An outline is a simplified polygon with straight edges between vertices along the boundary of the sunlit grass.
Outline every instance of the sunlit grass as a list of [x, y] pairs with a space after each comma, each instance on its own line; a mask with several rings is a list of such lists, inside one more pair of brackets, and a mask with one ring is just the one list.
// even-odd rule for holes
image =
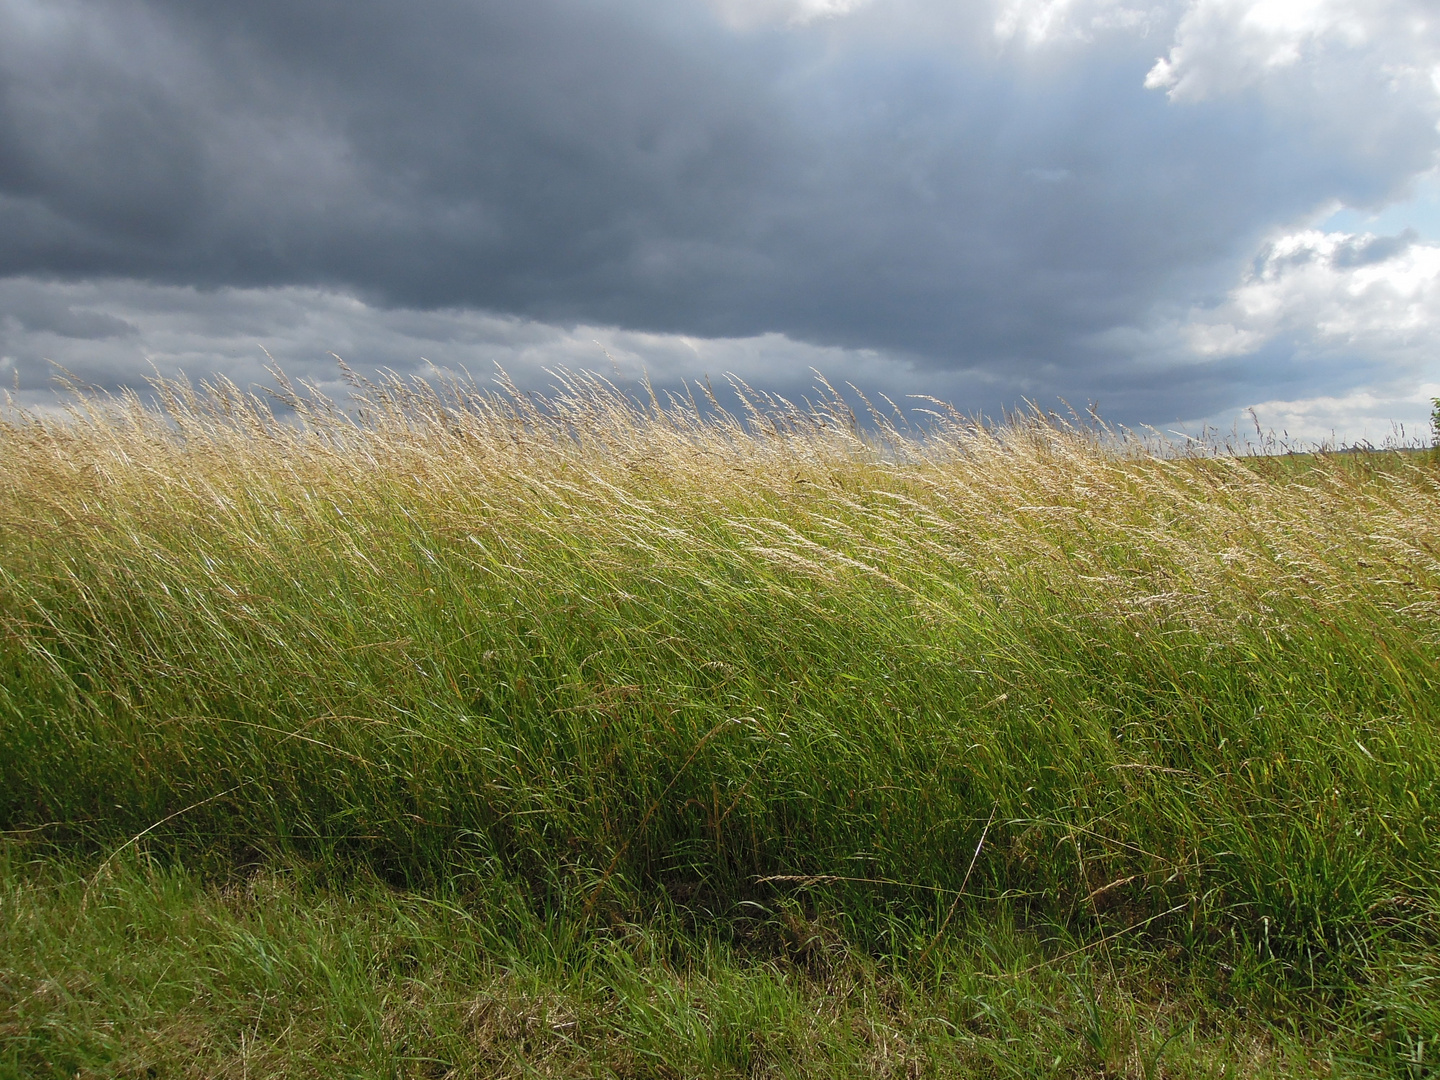
[[[631, 402], [598, 380], [578, 378], [546, 400], [465, 385], [363, 384], [352, 412], [285, 385], [282, 416], [232, 387], [161, 386], [164, 409], [84, 397], [64, 421], [16, 415], [0, 428], [0, 820], [12, 833], [10, 936], [25, 907], [73, 927], [73, 939], [47, 929], [56, 956], [144, 916], [148, 898], [107, 932], [95, 898], [176, 881], [184, 910], [211, 911], [229, 881], [304, 866], [318, 908], [310, 934], [344, 934], [344, 897], [369, 921], [438, 897], [486, 931], [445, 923], [463, 953], [444, 979], [509, 979], [544, 950], [561, 959], [533, 985], [625, 1014], [616, 1046], [641, 1038], [616, 999], [623, 978], [582, 958], [640, 935], [674, 954], [639, 961], [654, 1024], [686, 1024], [687, 991], [657, 989], [673, 969], [767, 1002], [744, 1008], [796, 1017], [837, 992], [812, 959], [937, 1010], [968, 979], [980, 1011], [1040, 1042], [1021, 1072], [1152, 1071], [1138, 1034], [1173, 983], [1204, 1039], [1272, 1041], [1229, 1057], [1245, 1073], [1276, 1069], [1282, 1017], [1304, 1053], [1423, 1071], [1440, 1029], [1435, 960], [1440, 468], [1432, 454], [1320, 455], [1283, 461], [1164, 455], [1106, 429], [1034, 417], [986, 428], [939, 407], [915, 428], [880, 410], [861, 426], [837, 396], [804, 410], [745, 391], [734, 415], [712, 400]], [[792, 1049], [669, 1060], [675, 1074], [743, 1075], [762, 1067], [879, 1071], [873, 1059], [787, 1020]], [[36, 990], [17, 960], [5, 974], [0, 1030], [23, 1049]], [[1125, 1003], [1113, 1042], [1086, 980], [1098, 971]], [[1012, 1060], [946, 1013], [975, 1070]], [[855, 1013], [925, 1043], [920, 1017], [887, 1004]], [[996, 979], [990, 947], [1034, 956], [1020, 985]], [[519, 1022], [497, 1022], [496, 1062], [525, 1059]], [[83, 867], [84, 883], [39, 900], [35, 880]], [[464, 1071], [490, 1067], [452, 1048], [433, 1055]], [[703, 1019], [681, 1042], [731, 1038]], [[1024, 1019], [1045, 1000], [1059, 1027]], [[931, 1050], [916, 1069], [945, 1071]]]

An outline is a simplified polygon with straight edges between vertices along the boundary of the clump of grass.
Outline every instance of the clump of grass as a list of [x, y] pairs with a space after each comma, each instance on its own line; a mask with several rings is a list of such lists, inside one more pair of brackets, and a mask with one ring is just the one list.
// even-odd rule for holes
[[[343, 891], [319, 887], [310, 871], [266, 869], [217, 885], [145, 860], [120, 859], [99, 886], [86, 867], [53, 859], [29, 866], [12, 845], [0, 863], [0, 1077], [147, 1076], [650, 1076], [949, 1077], [1107, 1074], [1170, 1077], [1325, 1075], [1335, 1052], [1273, 1028], [1188, 984], [1157, 981], [1153, 965], [1135, 964], [1118, 974], [1089, 954], [1052, 966], [1038, 940], [1009, 921], [972, 923], [936, 954], [942, 978], [922, 979], [859, 952], [830, 947], [822, 964], [800, 952], [805, 930], [776, 917], [770, 930], [792, 944], [766, 953], [694, 935], [669, 911], [600, 934], [577, 935], [570, 923], [540, 919], [492, 884], [470, 880], [421, 894], [394, 890], [366, 875], [352, 877]], [[511, 912], [499, 928], [484, 916], [498, 910]]]
[[1440, 474], [1432, 455], [1321, 455], [1280, 461], [1160, 455], [1114, 431], [1034, 415], [987, 427], [938, 406], [918, 427], [878, 411], [862, 426], [837, 394], [803, 409], [739, 386], [738, 412], [711, 398], [633, 401], [596, 378], [568, 376], [548, 399], [465, 384], [359, 380], [352, 410], [280, 380], [281, 410], [232, 386], [157, 384], [160, 406], [82, 396], [64, 420], [14, 414], [0, 433], [0, 826], [94, 858], [96, 888], [136, 850], [223, 877], [238, 866], [306, 864], [425, 892], [461, 879], [503, 882], [526, 912], [596, 935], [665, 907], [693, 933], [744, 936], [749, 914], [792, 911], [859, 954], [889, 958], [923, 980], [981, 918], [1062, 929], [1090, 957], [1139, 946], [1178, 962], [1220, 963], [1281, 999], [1301, 991], [1371, 1031], [1395, 1055], [1440, 1035], [1408, 990], [1367, 995], [1379, 956], [1423, 968], [1434, 934], [1436, 845]]

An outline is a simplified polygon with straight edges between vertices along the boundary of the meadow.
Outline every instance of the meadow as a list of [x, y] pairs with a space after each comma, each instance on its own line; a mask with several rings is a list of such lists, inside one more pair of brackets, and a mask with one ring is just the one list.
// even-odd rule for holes
[[1082, 418], [1029, 414], [986, 425], [930, 400], [905, 413], [884, 401], [859, 418], [836, 392], [800, 407], [738, 385], [731, 409], [710, 393], [632, 399], [594, 376], [566, 376], [548, 397], [463, 383], [354, 379], [355, 399], [339, 404], [281, 377], [270, 395], [157, 381], [157, 402], [78, 393], [66, 416], [8, 413], [0, 440], [0, 1076], [1426, 1076], [1440, 1074], [1440, 454], [1430, 451], [1264, 456], [1160, 446]]

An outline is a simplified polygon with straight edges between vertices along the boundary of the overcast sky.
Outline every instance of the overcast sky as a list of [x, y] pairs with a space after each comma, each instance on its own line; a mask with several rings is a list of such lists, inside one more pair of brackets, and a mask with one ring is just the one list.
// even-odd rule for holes
[[497, 361], [534, 386], [557, 364], [671, 383], [732, 370], [758, 385], [792, 394], [811, 384], [810, 368], [890, 394], [933, 393], [971, 411], [1094, 400], [1112, 420], [1168, 428], [1231, 423], [1247, 406], [1293, 436], [1383, 439], [1393, 421], [1428, 432], [1429, 396], [1440, 394], [1440, 2], [1432, 0], [359, 0], [0, 0], [0, 378], [35, 401], [56, 362], [103, 387], [137, 383], [151, 370], [263, 380], [264, 346], [292, 374], [332, 383], [335, 351], [356, 367], [467, 369], [485, 378]]

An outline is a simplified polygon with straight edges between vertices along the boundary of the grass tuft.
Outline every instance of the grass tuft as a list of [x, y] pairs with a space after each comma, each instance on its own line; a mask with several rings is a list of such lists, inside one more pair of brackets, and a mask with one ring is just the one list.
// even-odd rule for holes
[[618, 1075], [1218, 1075], [1351, 1071], [1432, 1075], [1440, 1034], [1436, 971], [1440, 460], [1434, 452], [1245, 457], [1167, 455], [1102, 426], [1031, 414], [991, 427], [938, 408], [919, 424], [875, 412], [863, 425], [837, 393], [803, 409], [737, 384], [738, 413], [710, 397], [631, 400], [597, 377], [564, 375], [554, 396], [358, 376], [347, 408], [282, 378], [270, 399], [217, 384], [156, 383], [158, 402], [79, 395], [63, 419], [14, 412], [0, 426], [0, 822], [7, 831], [0, 978], [0, 1076], [178, 1071], [498, 1075], [533, 1068]]

